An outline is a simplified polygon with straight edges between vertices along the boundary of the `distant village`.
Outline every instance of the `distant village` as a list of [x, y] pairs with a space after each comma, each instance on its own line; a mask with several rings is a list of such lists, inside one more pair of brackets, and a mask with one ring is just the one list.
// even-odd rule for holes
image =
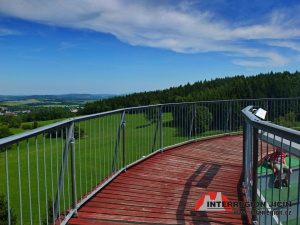
[[[13, 111], [10, 111], [6, 108], [8, 107], [0, 107], [0, 116], [7, 115], [12, 115], [16, 116], [22, 114], [30, 113], [32, 111], [30, 110]], [[69, 108], [69, 112], [76, 113], [78, 112], [78, 108]]]

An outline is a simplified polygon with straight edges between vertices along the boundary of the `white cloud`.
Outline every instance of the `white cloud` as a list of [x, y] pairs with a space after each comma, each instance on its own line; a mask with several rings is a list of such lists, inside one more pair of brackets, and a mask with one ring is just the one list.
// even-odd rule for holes
[[298, 43], [296, 43], [292, 41], [270, 41], [266, 43], [268, 44], [268, 45], [280, 47], [290, 48], [290, 49], [300, 52], [300, 44]]
[[[203, 9], [198, 9], [195, 7], [195, 1], [182, 1], [176, 5], [169, 5], [165, 2], [159, 5], [157, 1], [123, 0], [75, 0], [71, 1], [54, 0], [50, 1], [46, 0], [0, 0], [0, 12], [7, 15], [50, 25], [71, 27], [78, 29], [88, 29], [99, 32], [110, 33], [114, 35], [121, 40], [132, 45], [148, 46], [169, 49], [177, 52], [188, 53], [216, 51], [233, 52], [231, 53], [241, 54], [245, 57], [257, 57], [261, 54], [245, 54], [244, 41], [251, 40], [268, 40], [281, 39], [288, 40], [292, 38], [296, 39], [300, 37], [299, 21], [293, 17], [299, 17], [297, 11], [292, 9], [288, 9], [276, 10], [268, 15], [264, 15], [265, 19], [263, 24], [241, 25], [246, 23], [240, 21], [235, 23], [227, 21], [210, 11]], [[284, 57], [279, 55], [279, 53], [268, 52], [261, 55], [261, 62], [242, 60], [235, 60], [240, 65], [259, 66], [283, 65], [289, 61]], [[248, 47], [249, 52], [252, 49]]]
[[[258, 60], [254, 60], [234, 60], [233, 62], [238, 65], [244, 66], [259, 67], [263, 67], [284, 66], [291, 60], [285, 57], [284, 57], [277, 53], [273, 52], [267, 52], [256, 49], [241, 49], [239, 50], [241, 58], [242, 57], [249, 57], [259, 59]], [[264, 60], [259, 60], [260, 59], [262, 59]]]

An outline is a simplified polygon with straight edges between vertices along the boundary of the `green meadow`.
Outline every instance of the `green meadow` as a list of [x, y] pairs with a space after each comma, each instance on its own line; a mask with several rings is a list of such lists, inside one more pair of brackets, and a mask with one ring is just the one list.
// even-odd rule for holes
[[[122, 169], [124, 165], [123, 156], [125, 155], [125, 163], [127, 165], [143, 157], [160, 148], [161, 145], [168, 146], [187, 141], [188, 137], [186, 135], [178, 134], [178, 130], [173, 123], [172, 113], [164, 113], [163, 117], [162, 128], [163, 143], [160, 143], [160, 129], [157, 129], [157, 123], [152, 123], [147, 119], [142, 112], [131, 113], [125, 116], [126, 123], [125, 128], [126, 142], [124, 148], [122, 139], [124, 133], [119, 131], [121, 114], [118, 114], [74, 123], [78, 136], [75, 141], [76, 178], [77, 200], [84, 196], [98, 184], [112, 173], [113, 162], [116, 170]], [[0, 153], [0, 189], [10, 200], [10, 205], [12, 209], [18, 216], [18, 223], [29, 224], [37, 224], [46, 219], [49, 211], [47, 207], [49, 201], [55, 201], [57, 190], [58, 178], [60, 173], [62, 161], [62, 157], [66, 142], [65, 138], [66, 134], [66, 127], [62, 127], [55, 131], [39, 135], [12, 145], [7, 151]], [[72, 203], [71, 194], [71, 169], [70, 152], [69, 150], [67, 164], [64, 176], [64, 183], [62, 197], [60, 203], [60, 212], [66, 211]], [[7, 182], [9, 185], [9, 194], [6, 190]], [[157, 137], [154, 136], [157, 130]], [[120, 132], [120, 138], [117, 137]]]

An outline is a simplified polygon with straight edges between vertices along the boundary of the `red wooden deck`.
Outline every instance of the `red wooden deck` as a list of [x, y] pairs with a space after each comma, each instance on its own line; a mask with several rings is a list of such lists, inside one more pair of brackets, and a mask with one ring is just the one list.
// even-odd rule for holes
[[72, 218], [68, 224], [185, 224], [248, 224], [244, 218], [231, 212], [219, 212], [196, 211], [194, 210], [196, 203], [201, 196], [211, 192], [221, 192], [231, 201], [242, 201], [242, 195], [239, 190], [242, 168], [242, 136], [230, 136], [205, 140], [171, 149], [163, 153], [159, 153], [148, 159], [128, 169], [126, 173], [122, 173], [107, 186], [93, 197], [78, 211], [77, 218]]

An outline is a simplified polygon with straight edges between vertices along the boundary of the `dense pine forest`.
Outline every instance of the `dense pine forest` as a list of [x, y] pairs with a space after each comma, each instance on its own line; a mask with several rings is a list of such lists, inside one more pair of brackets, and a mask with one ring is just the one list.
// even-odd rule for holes
[[241, 99], [272, 98], [295, 97], [300, 97], [300, 74], [297, 70], [295, 73], [283, 72], [262, 74], [247, 77], [242, 75], [233, 77], [220, 78], [209, 81], [199, 81], [192, 84], [187, 84], [183, 86], [175, 87], [163, 90], [130, 94], [125, 96], [120, 96], [108, 99], [87, 103], [83, 109], [78, 113], [83, 115], [123, 108], [164, 103], [204, 101], [213, 100]]

